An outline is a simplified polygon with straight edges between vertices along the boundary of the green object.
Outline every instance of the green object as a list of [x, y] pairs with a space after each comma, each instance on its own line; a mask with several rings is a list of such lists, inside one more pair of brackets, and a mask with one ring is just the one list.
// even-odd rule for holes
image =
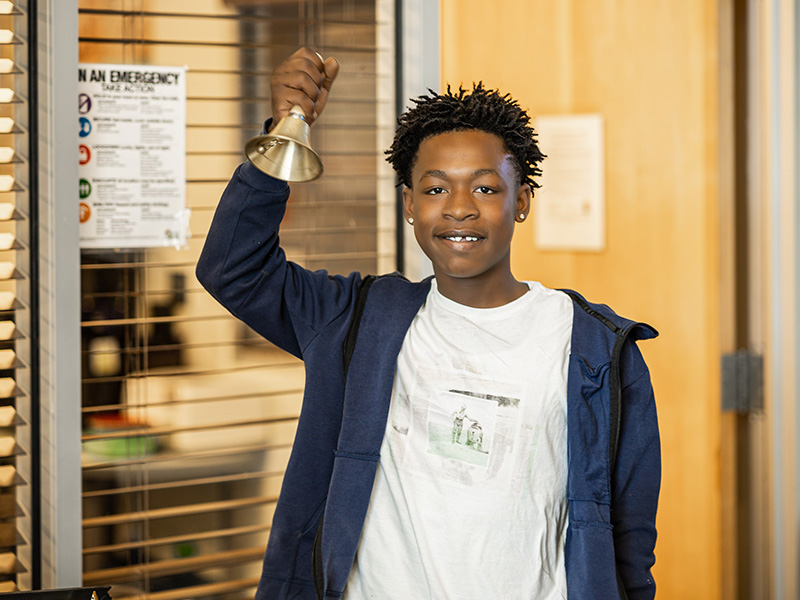
[[[83, 442], [83, 450], [88, 453], [98, 456], [113, 458], [135, 458], [155, 454], [158, 449], [158, 443], [155, 438], [147, 436], [131, 436], [118, 438], [89, 440]], [[91, 430], [86, 432], [88, 434], [98, 434], [107, 432], [95, 431]]]
[[175, 555], [180, 558], [187, 558], [195, 555], [196, 551], [194, 544], [188, 543], [180, 543], [175, 545]]

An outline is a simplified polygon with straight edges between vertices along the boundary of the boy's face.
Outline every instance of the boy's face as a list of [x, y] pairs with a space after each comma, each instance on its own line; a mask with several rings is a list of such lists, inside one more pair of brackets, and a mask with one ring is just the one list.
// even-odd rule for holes
[[412, 218], [416, 238], [422, 249], [432, 262], [439, 286], [458, 285], [468, 279], [470, 283], [505, 284], [512, 277], [510, 269], [510, 246], [516, 220], [521, 221], [529, 214], [531, 194], [529, 185], [520, 185], [514, 159], [505, 151], [502, 140], [496, 135], [476, 130], [443, 133], [427, 138], [420, 144], [412, 174], [412, 187], [403, 189], [405, 219]]

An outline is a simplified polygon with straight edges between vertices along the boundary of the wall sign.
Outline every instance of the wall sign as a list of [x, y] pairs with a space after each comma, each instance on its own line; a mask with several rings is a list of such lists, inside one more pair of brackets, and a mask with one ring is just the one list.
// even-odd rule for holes
[[535, 190], [535, 242], [537, 247], [548, 250], [602, 251], [605, 247], [605, 182], [604, 129], [602, 116], [597, 114], [548, 116], [535, 117], [534, 123], [541, 150], [547, 157], [542, 164], [541, 188]]
[[161, 246], [184, 247], [188, 234], [188, 211], [186, 207], [185, 141], [186, 133], [186, 67], [172, 67], [141, 65], [79, 64], [78, 116], [80, 231], [81, 248], [135, 248]]

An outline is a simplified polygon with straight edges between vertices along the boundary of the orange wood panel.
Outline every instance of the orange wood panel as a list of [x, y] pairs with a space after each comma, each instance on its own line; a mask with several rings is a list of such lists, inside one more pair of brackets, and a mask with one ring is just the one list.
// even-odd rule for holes
[[607, 303], [626, 316], [650, 322], [662, 332], [658, 340], [641, 344], [655, 383], [662, 435], [663, 477], [655, 573], [661, 598], [719, 598], [721, 575], [719, 358], [720, 354], [719, 151], [718, 2], [710, 0], [651, 0], [643, 3], [618, 0], [506, 0], [495, 3], [473, 0], [442, 0], [442, 82], [469, 85], [476, 80], [509, 92], [534, 114], [601, 113], [605, 119], [607, 246], [601, 253], [537, 251], [531, 222], [517, 228], [511, 261], [517, 277], [536, 279], [550, 286], [576, 288], [592, 300]]

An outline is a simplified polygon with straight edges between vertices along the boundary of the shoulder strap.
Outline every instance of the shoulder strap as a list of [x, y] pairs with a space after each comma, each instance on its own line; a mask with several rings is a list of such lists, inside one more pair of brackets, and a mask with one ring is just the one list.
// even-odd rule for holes
[[621, 423], [621, 368], [620, 364], [621, 352], [630, 330], [620, 328], [609, 319], [591, 307], [581, 296], [570, 290], [560, 290], [567, 294], [582, 310], [599, 321], [609, 329], [616, 337], [612, 353], [610, 372], [610, 396], [609, 419], [609, 472], [613, 473], [618, 448]]
[[359, 286], [356, 297], [356, 303], [354, 309], [353, 316], [344, 341], [343, 352], [344, 374], [346, 379], [348, 372], [350, 363], [354, 350], [362, 316], [370, 287], [377, 277], [373, 275], [367, 275], [362, 280]]

